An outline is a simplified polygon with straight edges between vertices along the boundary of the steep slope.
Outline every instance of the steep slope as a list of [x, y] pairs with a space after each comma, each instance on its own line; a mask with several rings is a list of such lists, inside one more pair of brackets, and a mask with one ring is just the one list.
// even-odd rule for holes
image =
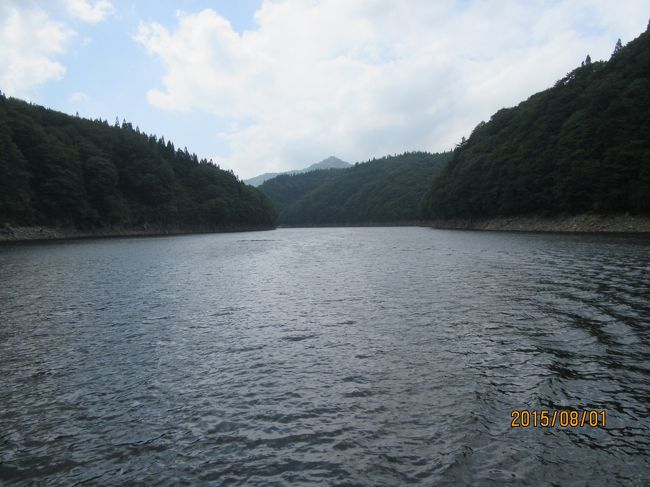
[[[420, 203], [433, 177], [444, 165], [451, 153], [433, 154], [421, 152], [413, 152], [397, 156], [387, 157], [358, 164], [327, 177], [323, 182], [304, 194], [280, 213], [279, 223], [296, 225], [307, 224], [351, 224], [394, 223], [420, 220]], [[302, 182], [301, 176], [290, 176], [284, 187], [291, 187], [290, 181]], [[270, 193], [271, 198], [281, 207], [286, 201], [278, 198], [277, 194]]]
[[273, 225], [275, 214], [271, 202], [262, 193], [238, 180], [236, 176], [183, 150], [177, 150], [171, 143], [142, 133], [125, 122], [120, 127], [68, 115], [15, 99], [0, 96], [0, 224], [62, 226], [79, 228], [153, 226], [161, 228], [212, 229], [245, 225]]
[[610, 61], [591, 63], [589, 59], [549, 89], [534, 95], [517, 107], [498, 111], [488, 122], [479, 124], [468, 139], [455, 150], [452, 160], [434, 181], [423, 206], [426, 217], [439, 219], [466, 218], [474, 219], [521, 215], [551, 216], [595, 212], [604, 214], [629, 212], [639, 214], [650, 213], [650, 33], [646, 32], [612, 55]]
[[313, 164], [304, 169], [275, 173], [266, 173], [244, 180], [245, 183], [256, 187], [271, 179], [281, 175], [290, 175], [301, 174], [317, 170], [332, 169], [340, 169], [350, 167], [350, 164], [333, 156], [331, 156], [321, 161]]
[[277, 173], [264, 173], [260, 175], [244, 180], [244, 183], [254, 187], [258, 187], [266, 181], [276, 177], [284, 173]]
[[340, 176], [342, 171], [347, 169], [321, 169], [294, 175], [288, 174], [283, 174], [268, 180], [257, 188], [263, 192], [271, 199], [276, 208], [280, 212], [314, 189]]

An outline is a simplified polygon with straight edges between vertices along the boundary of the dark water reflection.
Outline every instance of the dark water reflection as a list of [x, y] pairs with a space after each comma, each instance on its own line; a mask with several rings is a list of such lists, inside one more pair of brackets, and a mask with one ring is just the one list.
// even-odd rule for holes
[[[295, 485], [649, 485], [650, 459], [650, 240], [646, 237], [447, 232], [418, 228], [366, 228], [362, 229], [291, 229], [257, 233], [3, 245], [0, 253], [0, 481], [13, 483], [176, 484]], [[607, 409], [607, 428], [510, 428], [511, 409]]]

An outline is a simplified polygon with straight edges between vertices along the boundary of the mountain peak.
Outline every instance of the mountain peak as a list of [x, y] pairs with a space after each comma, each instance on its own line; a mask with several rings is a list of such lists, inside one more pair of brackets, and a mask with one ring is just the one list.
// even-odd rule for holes
[[311, 165], [305, 169], [296, 172], [298, 173], [303, 172], [307, 172], [313, 170], [323, 169], [342, 168], [350, 167], [350, 164], [334, 156], [330, 156], [317, 163]]
[[343, 169], [351, 166], [351, 164], [340, 159], [334, 156], [329, 156], [329, 157], [311, 165], [304, 169], [294, 170], [276, 173], [266, 173], [244, 180], [245, 183], [254, 186], [259, 186], [268, 180], [283, 174], [300, 174], [316, 170], [331, 169]]

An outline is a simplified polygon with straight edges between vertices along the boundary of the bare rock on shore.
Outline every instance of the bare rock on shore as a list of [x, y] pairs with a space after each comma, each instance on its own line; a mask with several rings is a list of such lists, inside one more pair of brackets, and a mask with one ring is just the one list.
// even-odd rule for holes
[[6, 224], [0, 231], [0, 242], [15, 241], [47, 240], [89, 238], [124, 237], [153, 236], [205, 233], [270, 230], [276, 228], [272, 226], [256, 225], [244, 225], [225, 227], [212, 227], [190, 228], [168, 227], [162, 228], [145, 225], [138, 227], [120, 227], [83, 230], [73, 228], [36, 226], [11, 227]]
[[650, 216], [612, 215], [601, 215], [583, 214], [579, 215], [549, 217], [531, 216], [500, 217], [485, 219], [468, 220], [470, 219], [442, 220], [430, 222], [434, 228], [449, 229], [464, 229], [506, 231], [560, 232], [577, 232], [598, 233], [602, 232], [617, 233], [645, 233], [650, 232]]

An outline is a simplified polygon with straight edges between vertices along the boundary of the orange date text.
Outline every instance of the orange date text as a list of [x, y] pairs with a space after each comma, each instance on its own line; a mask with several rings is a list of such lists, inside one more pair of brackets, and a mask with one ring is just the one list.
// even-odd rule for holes
[[606, 427], [606, 410], [572, 410], [568, 409], [558, 410], [529, 410], [511, 410], [511, 427], [515, 428], [520, 427], [526, 428], [531, 427], [549, 428], [554, 427]]

